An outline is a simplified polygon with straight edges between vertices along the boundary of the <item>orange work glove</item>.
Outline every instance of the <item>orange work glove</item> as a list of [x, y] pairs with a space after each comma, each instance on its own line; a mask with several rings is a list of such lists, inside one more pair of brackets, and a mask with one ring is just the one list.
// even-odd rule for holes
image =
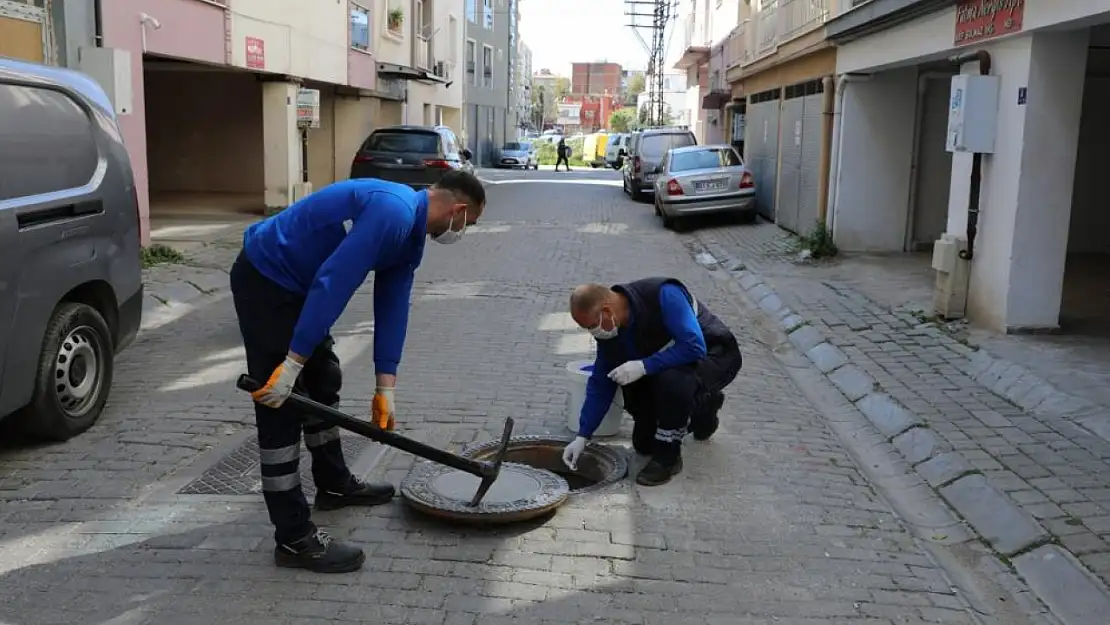
[[390, 387], [377, 387], [375, 394], [372, 401], [372, 419], [373, 423], [383, 430], [390, 431], [394, 430], [395, 426], [394, 409], [394, 388]]

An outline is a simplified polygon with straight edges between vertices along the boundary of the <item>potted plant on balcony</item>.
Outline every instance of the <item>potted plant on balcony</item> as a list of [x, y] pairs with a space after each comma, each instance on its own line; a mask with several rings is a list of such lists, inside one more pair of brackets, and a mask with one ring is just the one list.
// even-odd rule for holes
[[404, 21], [404, 12], [402, 8], [398, 7], [390, 10], [388, 14], [388, 18], [387, 22], [388, 28], [391, 31], [399, 33], [401, 31], [401, 27]]

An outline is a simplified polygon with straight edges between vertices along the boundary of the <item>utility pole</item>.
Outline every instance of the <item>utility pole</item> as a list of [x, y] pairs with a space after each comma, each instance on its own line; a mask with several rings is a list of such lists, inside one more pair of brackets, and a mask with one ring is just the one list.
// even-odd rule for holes
[[626, 9], [625, 14], [630, 20], [628, 26], [633, 29], [648, 55], [647, 71], [645, 77], [645, 85], [648, 95], [648, 125], [663, 125], [665, 121], [664, 100], [664, 73], [666, 40], [665, 31], [676, 7], [675, 0], [625, 0]]

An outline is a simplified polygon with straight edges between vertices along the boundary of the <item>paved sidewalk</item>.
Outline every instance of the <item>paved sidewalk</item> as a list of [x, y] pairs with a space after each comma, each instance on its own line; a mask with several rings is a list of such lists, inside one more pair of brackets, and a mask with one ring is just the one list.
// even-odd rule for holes
[[[1036, 379], [1024, 369], [963, 344], [933, 323], [923, 323], [912, 313], [883, 307], [849, 286], [794, 264], [793, 237], [771, 224], [706, 229], [689, 236], [730, 269], [747, 294], [789, 334], [791, 342], [809, 358], [846, 397], [860, 408], [915, 468], [999, 554], [1008, 559], [1049, 605], [1069, 615], [1083, 606], [1103, 622], [1110, 611], [1110, 508], [1110, 443], [1094, 433], [1104, 421], [1101, 412], [1068, 413], [1075, 400]], [[1024, 400], [1019, 406], [1006, 397]]]
[[165, 245], [182, 253], [186, 260], [180, 263], [162, 263], [143, 270], [145, 288], [143, 329], [148, 330], [165, 325], [190, 313], [202, 302], [211, 300], [228, 290], [228, 272], [240, 248], [242, 230], [254, 220], [238, 216], [225, 217], [209, 216], [188, 219], [180, 218], [168, 218], [157, 220], [152, 229], [152, 243]]
[[[507, 415], [518, 419], [521, 431], [566, 433], [566, 362], [588, 356], [592, 343], [564, 314], [569, 290], [580, 281], [615, 282], [653, 273], [679, 277], [739, 333], [746, 368], [728, 390], [722, 430], [710, 443], [689, 443], [685, 473], [668, 486], [650, 489], [626, 481], [604, 492], [580, 497], [543, 522], [516, 527], [467, 529], [431, 522], [396, 503], [369, 511], [349, 510], [315, 515], [322, 526], [369, 549], [365, 571], [326, 577], [273, 568], [271, 533], [257, 490], [249, 401], [231, 385], [243, 366], [235, 321], [226, 297], [148, 332], [121, 358], [109, 410], [95, 428], [64, 445], [0, 450], [0, 622], [118, 625], [280, 625], [361, 622], [388, 625], [561, 625], [597, 623], [620, 625], [1028, 625], [1052, 622], [1004, 568], [991, 566], [917, 477], [906, 473], [855, 421], [859, 411], [798, 377], [805, 375], [773, 331], [736, 297], [740, 290], [724, 274], [700, 267], [678, 237], [660, 228], [644, 206], [624, 200], [616, 179], [609, 184], [551, 185], [505, 183], [491, 186], [488, 212], [457, 246], [430, 245], [417, 282], [398, 396], [400, 430], [445, 447], [492, 437]], [[344, 409], [359, 415], [372, 394], [372, 285], [365, 285], [337, 325], [337, 348], [344, 363]], [[398, 453], [385, 457], [345, 436], [356, 472], [401, 480], [412, 460]]]

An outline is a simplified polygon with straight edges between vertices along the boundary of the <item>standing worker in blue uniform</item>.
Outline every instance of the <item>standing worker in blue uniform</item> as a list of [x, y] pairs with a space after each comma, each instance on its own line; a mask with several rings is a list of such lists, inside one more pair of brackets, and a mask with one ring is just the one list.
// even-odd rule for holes
[[563, 460], [573, 471], [588, 442], [608, 411], [619, 386], [622, 390], [624, 409], [634, 418], [633, 445], [637, 452], [652, 457], [636, 479], [640, 485], [651, 486], [665, 483], [682, 470], [681, 444], [689, 429], [696, 440], [708, 440], [719, 427], [718, 413], [724, 402], [723, 389], [736, 377], [743, 364], [737, 340], [728, 327], [675, 278], [653, 277], [611, 287], [588, 283], [575, 288], [570, 299], [570, 313], [577, 324], [597, 338], [597, 353], [581, 410], [578, 436], [564, 449]]
[[374, 179], [356, 179], [335, 183], [305, 197], [278, 214], [248, 227], [243, 238], [243, 247], [231, 271], [231, 290], [245, 348], [249, 376], [266, 383], [254, 395], [263, 493], [275, 532], [275, 564], [321, 572], [349, 572], [361, 568], [365, 558], [362, 549], [333, 540], [314, 526], [300, 482], [299, 465], [301, 432], [311, 455], [317, 510], [332, 510], [351, 505], [376, 505], [388, 502], [395, 495], [392, 485], [364, 484], [352, 475], [345, 463], [337, 429], [307, 420], [285, 401], [295, 389], [318, 402], [337, 407], [343, 376], [329, 331], [370, 272], [374, 271], [374, 360], [377, 386], [370, 409], [374, 422], [386, 429], [393, 429], [396, 376], [406, 336], [414, 274], [423, 257], [426, 236], [439, 243], [456, 243], [484, 210], [485, 193], [480, 181], [471, 173], [451, 171], [429, 190], [416, 191], [405, 185]]

